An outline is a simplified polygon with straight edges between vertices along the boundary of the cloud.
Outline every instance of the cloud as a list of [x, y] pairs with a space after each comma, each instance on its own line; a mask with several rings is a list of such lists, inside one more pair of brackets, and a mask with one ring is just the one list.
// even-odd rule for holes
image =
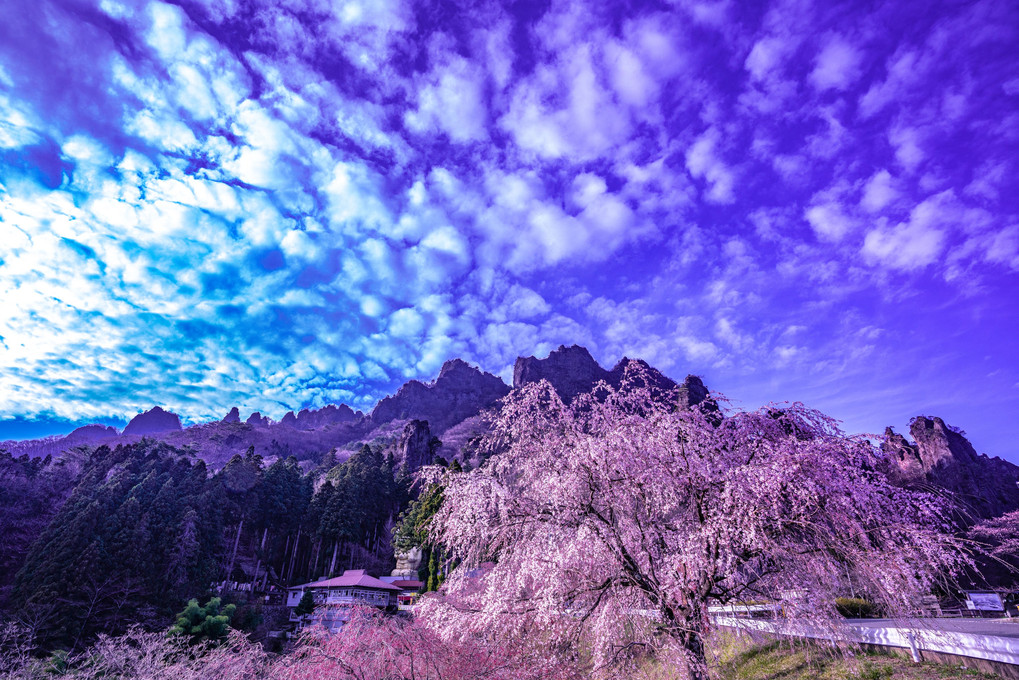
[[719, 133], [715, 128], [711, 128], [700, 136], [686, 152], [686, 165], [692, 176], [705, 180], [708, 185], [706, 196], [708, 200], [717, 203], [730, 203], [734, 201], [734, 176], [729, 167], [717, 157], [716, 148], [719, 138]]
[[811, 82], [819, 90], [835, 89], [840, 90], [845, 90], [860, 77], [862, 55], [860, 51], [840, 36], [832, 36], [817, 55], [814, 68], [810, 75]]
[[811, 225], [820, 240], [838, 242], [852, 229], [853, 224], [841, 211], [837, 204], [812, 205], [805, 211], [804, 216]]
[[[219, 415], [233, 402], [277, 416], [292, 408], [343, 399], [365, 408], [409, 377], [430, 379], [444, 360], [457, 354], [510, 378], [515, 357], [579, 341], [609, 365], [624, 354], [643, 357], [675, 376], [696, 371], [757, 395], [791, 381], [837, 380], [878, 361], [874, 337], [854, 334], [852, 328], [880, 328], [879, 342], [900, 343], [925, 317], [894, 302], [947, 286], [979, 307], [1010, 295], [1017, 261], [1015, 185], [1014, 10], [1000, 0], [937, 8], [921, 21], [907, 5], [841, 8], [798, 0], [773, 1], [753, 13], [730, 2], [477, 4], [440, 17], [402, 1], [329, 3], [312, 0], [133, 5], [104, 0], [91, 10], [28, 4], [0, 28], [0, 380], [18, 387], [0, 395], [0, 415], [126, 416], [157, 402], [194, 419]], [[945, 323], [964, 325], [967, 312], [957, 310]], [[914, 360], [888, 349], [903, 366]]]
[[480, 141], [487, 138], [487, 109], [484, 99], [484, 79], [479, 70], [461, 57], [452, 55], [443, 63], [435, 67], [417, 86], [418, 109], [406, 111], [404, 118], [407, 127], [420, 134], [443, 132], [456, 142]]
[[935, 262], [943, 252], [950, 226], [945, 218], [945, 207], [954, 201], [954, 195], [949, 191], [927, 198], [913, 209], [908, 220], [890, 227], [880, 227], [867, 232], [863, 247], [864, 255], [896, 269], [911, 270], [925, 267]]
[[860, 204], [862, 208], [871, 213], [878, 212], [894, 201], [898, 197], [899, 193], [895, 188], [892, 176], [887, 170], [880, 170], [871, 177], [865, 185]]

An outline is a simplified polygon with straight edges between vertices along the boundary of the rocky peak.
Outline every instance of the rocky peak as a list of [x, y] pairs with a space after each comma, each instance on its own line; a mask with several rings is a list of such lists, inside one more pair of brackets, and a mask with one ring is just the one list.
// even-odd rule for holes
[[315, 429], [333, 424], [348, 423], [354, 422], [363, 418], [363, 413], [355, 411], [345, 404], [337, 406], [331, 404], [316, 410], [302, 409], [296, 416], [296, 426], [301, 429], [308, 430]]
[[679, 387], [678, 394], [679, 402], [682, 407], [691, 408], [708, 400], [709, 392], [700, 377], [693, 375], [688, 375], [684, 381]]
[[669, 393], [677, 388], [676, 383], [643, 360], [624, 357], [607, 374], [606, 381], [617, 389], [621, 387], [637, 387], [650, 389], [652, 392]]
[[892, 464], [897, 477], [902, 477], [908, 479], [914, 479], [923, 476], [927, 471], [924, 467], [918, 447], [910, 442], [902, 435], [895, 432], [892, 427], [886, 427], [880, 448]]
[[285, 414], [280, 422], [281, 425], [289, 427], [296, 427], [297, 423], [297, 419], [292, 409]]
[[261, 415], [259, 411], [255, 411], [245, 420], [246, 424], [256, 427], [268, 427], [269, 423], [268, 418]]
[[228, 423], [240, 423], [239, 413], [239, 409], [237, 407], [233, 407], [227, 415], [223, 418], [221, 422]]
[[123, 431], [123, 435], [143, 435], [182, 430], [179, 418], [176, 414], [164, 410], [157, 406], [136, 416], [128, 424]]
[[435, 381], [428, 384], [415, 380], [407, 382], [393, 395], [383, 398], [371, 413], [371, 422], [375, 427], [394, 420], [409, 419], [427, 420], [433, 432], [438, 433], [494, 405], [496, 401], [508, 393], [510, 389], [499, 378], [457, 359], [445, 363]]
[[910, 422], [910, 433], [916, 442], [925, 472], [947, 464], [952, 461], [967, 463], [977, 460], [978, 456], [970, 442], [959, 432], [947, 426], [941, 418], [935, 417], [918, 416]]
[[916, 443], [910, 443], [905, 437], [886, 427], [881, 447], [887, 458], [891, 476], [901, 483], [935, 485], [950, 491], [964, 512], [964, 523], [981, 518], [993, 517], [1019, 508], [1019, 467], [1001, 459], [978, 455], [970, 442], [961, 432], [947, 425], [938, 417], [919, 416], [910, 421], [910, 433]]
[[576, 345], [568, 347], [560, 345], [558, 349], [551, 352], [547, 358], [541, 359], [534, 357], [518, 357], [514, 366], [513, 387], [516, 388], [545, 379], [549, 382], [564, 401], [568, 402], [581, 393], [589, 392], [598, 381], [609, 380], [610, 374], [597, 363], [586, 348]]
[[109, 438], [118, 436], [118, 432], [116, 428], [97, 424], [91, 424], [77, 428], [68, 434], [65, 441], [83, 442]]
[[439, 440], [431, 436], [428, 422], [414, 419], [408, 422], [396, 444], [396, 459], [402, 461], [402, 468], [407, 474], [411, 474], [425, 466], [433, 464], [434, 453], [440, 444]]

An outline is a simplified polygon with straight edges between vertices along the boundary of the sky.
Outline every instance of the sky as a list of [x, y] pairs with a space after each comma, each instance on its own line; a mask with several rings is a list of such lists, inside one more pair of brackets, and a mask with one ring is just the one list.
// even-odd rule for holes
[[0, 439], [52, 434], [86, 422], [120, 423], [155, 404], [192, 423], [221, 417], [233, 406], [279, 418], [288, 410], [343, 402], [364, 410], [408, 379], [432, 380], [445, 360], [458, 356], [510, 381], [516, 356], [545, 355], [560, 344], [582, 344], [608, 368], [623, 356], [643, 358], [677, 380], [692, 372], [744, 409], [775, 401], [802, 401], [843, 421], [849, 432], [903, 431], [912, 415], [938, 415], [966, 432], [978, 450], [1019, 462], [1019, 9], [1013, 0], [970, 2], [558, 2], [430, 2], [313, 0], [152, 2], [19, 0], [0, 25]]

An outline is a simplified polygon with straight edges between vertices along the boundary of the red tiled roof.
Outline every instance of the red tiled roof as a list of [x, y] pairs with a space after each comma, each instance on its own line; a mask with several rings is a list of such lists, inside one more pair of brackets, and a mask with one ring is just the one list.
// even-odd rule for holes
[[301, 588], [361, 587], [382, 590], [394, 591], [403, 590], [400, 587], [386, 583], [368, 575], [365, 570], [346, 570], [341, 576], [291, 587], [290, 590]]
[[424, 584], [423, 582], [416, 580], [397, 580], [390, 583], [404, 590], [415, 589], [421, 588]]

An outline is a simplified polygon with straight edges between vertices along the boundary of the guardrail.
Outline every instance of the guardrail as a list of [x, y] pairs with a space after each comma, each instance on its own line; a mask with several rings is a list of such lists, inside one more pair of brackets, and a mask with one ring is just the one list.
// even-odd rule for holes
[[793, 622], [720, 616], [714, 618], [717, 625], [738, 629], [794, 637], [875, 645], [909, 650], [914, 661], [920, 661], [920, 652], [925, 651], [984, 660], [1019, 666], [1019, 638], [1015, 638], [933, 629], [918, 622], [914, 625], [899, 625], [893, 622], [881, 627], [856, 626], [848, 622], [827, 630], [806, 624]]
[[780, 616], [782, 611], [782, 605], [775, 603], [770, 603], [766, 604], [736, 604], [712, 606], [707, 607], [710, 615], [729, 614], [751, 617], [760, 616]]

